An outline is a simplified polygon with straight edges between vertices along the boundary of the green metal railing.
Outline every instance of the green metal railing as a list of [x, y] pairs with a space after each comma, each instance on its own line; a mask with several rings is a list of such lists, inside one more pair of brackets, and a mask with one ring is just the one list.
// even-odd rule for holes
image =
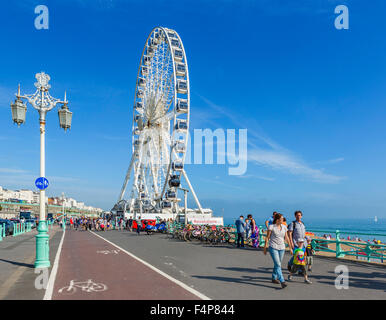
[[[29, 222], [25, 223], [15, 223], [13, 228], [13, 232], [12, 236], [17, 236], [31, 231], [32, 229], [32, 224]], [[1, 224], [0, 227], [0, 241], [2, 241], [6, 236], [6, 228], [5, 224]]]
[[[12, 237], [13, 236], [15, 237], [25, 233], [33, 231], [32, 230], [32, 223], [28, 222], [23, 222], [25, 223], [15, 223], [14, 222], [13, 227], [14, 225]], [[6, 227], [4, 223], [0, 225], [0, 241], [2, 241], [6, 236]], [[50, 228], [52, 230], [54, 222], [50, 220], [47, 220], [47, 228], [49, 232]]]
[[[335, 238], [331, 239], [315, 238], [311, 240], [311, 244], [316, 253], [319, 252], [324, 252], [333, 253], [338, 258], [342, 258], [346, 256], [353, 256], [358, 259], [360, 258], [368, 260], [366, 261], [376, 260], [382, 263], [386, 260], [386, 244], [377, 244], [368, 242], [343, 240], [340, 238], [341, 234], [349, 234], [362, 235], [374, 237], [386, 237], [386, 234], [373, 233], [351, 232], [336, 230], [337, 231], [325, 230], [317, 230], [311, 229], [306, 232], [330, 234], [331, 233], [335, 234]], [[265, 245], [266, 231], [263, 226], [259, 226], [259, 246], [264, 247]]]
[[32, 226], [30, 222], [26, 222], [28, 223], [18, 223], [14, 224], [13, 236], [17, 236], [24, 233], [30, 232], [32, 230]]
[[[359, 259], [366, 259], [367, 261], [376, 260], [382, 263], [386, 260], [386, 244], [378, 244], [366, 242], [342, 240], [340, 236], [343, 234], [347, 234], [364, 235], [374, 237], [386, 237], [386, 234], [353, 232], [348, 232], [336, 230], [337, 231], [325, 230], [317, 230], [311, 229], [306, 232], [319, 233], [334, 233], [336, 238], [328, 240], [323, 238], [319, 239], [312, 239], [311, 243], [315, 252], [324, 252], [333, 253], [338, 258], [342, 258], [346, 256], [353, 256]], [[267, 231], [263, 225], [259, 225], [259, 247], [264, 247]], [[174, 222], [166, 226], [169, 233], [170, 233], [177, 229], [181, 229], [184, 225], [182, 224]], [[224, 226], [228, 227], [236, 229], [231, 233], [235, 239], [237, 236], [236, 228], [233, 224]], [[285, 247], [288, 247], [287, 243]]]
[[[382, 244], [359, 241], [341, 240], [340, 235], [343, 234], [351, 234], [354, 232], [348, 232], [336, 230], [335, 233], [335, 239], [312, 239], [311, 243], [316, 251], [327, 252], [334, 252], [337, 258], [341, 258], [346, 256], [354, 256], [358, 259], [360, 258], [364, 258], [368, 261], [372, 260], [380, 260], [381, 263], [383, 263], [386, 257], [386, 245]], [[361, 232], [355, 232], [355, 235], [362, 235], [376, 237], [386, 237], [386, 234], [365, 233]], [[310, 232], [317, 233], [329, 233], [332, 231], [318, 230], [309, 230]], [[335, 249], [329, 247], [330, 244], [335, 245]], [[343, 245], [345, 248], [344, 250]]]

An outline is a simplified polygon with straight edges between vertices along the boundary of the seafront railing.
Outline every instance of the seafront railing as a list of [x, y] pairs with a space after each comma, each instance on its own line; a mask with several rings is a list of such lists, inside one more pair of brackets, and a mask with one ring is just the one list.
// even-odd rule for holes
[[[25, 223], [14, 223], [13, 225], [12, 236], [15, 237], [25, 233], [31, 232], [32, 230], [32, 223], [28, 222], [23, 222]], [[7, 224], [4, 223], [0, 224], [0, 241], [1, 241], [5, 238], [7, 234], [6, 229], [6, 225]], [[47, 222], [48, 228], [48, 230], [52, 229], [53, 225], [53, 221], [49, 221]], [[11, 235], [11, 233], [8, 234]]]
[[13, 236], [17, 236], [31, 231], [32, 229], [32, 224], [29, 222], [25, 223], [18, 223], [14, 224], [13, 235]]
[[[341, 234], [345, 234], [349, 235], [354, 233], [352, 232], [336, 230], [335, 231], [327, 230], [318, 230], [310, 229], [306, 231], [316, 234], [318, 233], [331, 234], [335, 234], [335, 238], [327, 239], [314, 236], [311, 241], [311, 244], [316, 253], [321, 252], [331, 253], [337, 258], [342, 258], [348, 256], [354, 257], [358, 260], [364, 260], [384, 263], [386, 259], [386, 245], [381, 243], [373, 243], [366, 241], [353, 241], [341, 239]], [[265, 247], [266, 230], [263, 226], [259, 226], [259, 247]], [[386, 234], [355, 232], [355, 235], [362, 235], [374, 237], [386, 237]]]
[[0, 224], [0, 241], [2, 241], [2, 240], [5, 236], [5, 224]]

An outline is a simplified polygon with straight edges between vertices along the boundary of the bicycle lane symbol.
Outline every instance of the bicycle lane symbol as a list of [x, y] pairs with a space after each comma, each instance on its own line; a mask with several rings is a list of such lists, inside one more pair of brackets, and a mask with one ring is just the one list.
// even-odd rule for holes
[[66, 286], [58, 290], [58, 293], [71, 294], [77, 292], [77, 289], [81, 289], [81, 291], [89, 293], [94, 292], [99, 292], [106, 291], [108, 286], [104, 285], [106, 284], [93, 282], [92, 278], [87, 280], [88, 281], [79, 281], [71, 280], [69, 286]]
[[97, 253], [101, 253], [106, 255], [109, 254], [119, 254], [120, 250], [101, 250], [97, 251]]

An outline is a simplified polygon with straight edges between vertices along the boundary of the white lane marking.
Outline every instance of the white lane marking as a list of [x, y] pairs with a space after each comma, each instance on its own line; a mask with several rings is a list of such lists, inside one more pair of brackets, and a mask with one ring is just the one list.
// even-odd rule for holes
[[97, 251], [97, 253], [108, 254], [112, 253], [113, 254], [118, 254], [119, 252], [119, 250], [100, 250], [102, 251]]
[[53, 290], [57, 272], [59, 263], [60, 255], [62, 248], [63, 243], [65, 234], [65, 230], [64, 229], [62, 236], [56, 255], [53, 267], [51, 271], [50, 277], [48, 282], [47, 287], [43, 300], [51, 300], [52, 298]]
[[171, 281], [175, 283], [196, 296], [203, 300], [211, 300], [211, 299], [203, 294], [192, 288], [180, 281], [174, 278], [162, 271], [147, 262], [143, 260], [131, 253], [122, 248], [110, 241], [97, 234], [92, 231], [88, 231], [91, 233], [109, 243], [128, 255], [147, 266]]

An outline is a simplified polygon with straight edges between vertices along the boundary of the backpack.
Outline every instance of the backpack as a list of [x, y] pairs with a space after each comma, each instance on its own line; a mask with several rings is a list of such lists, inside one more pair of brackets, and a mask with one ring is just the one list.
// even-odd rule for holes
[[292, 223], [292, 233], [294, 233], [296, 226], [296, 220], [295, 220], [293, 221], [292, 221], [291, 225]]
[[[296, 228], [296, 220], [293, 220], [295, 221], [291, 221], [293, 222], [291, 223], [293, 227], [292, 230], [292, 237], [294, 233]], [[304, 226], [304, 223], [303, 224]]]

